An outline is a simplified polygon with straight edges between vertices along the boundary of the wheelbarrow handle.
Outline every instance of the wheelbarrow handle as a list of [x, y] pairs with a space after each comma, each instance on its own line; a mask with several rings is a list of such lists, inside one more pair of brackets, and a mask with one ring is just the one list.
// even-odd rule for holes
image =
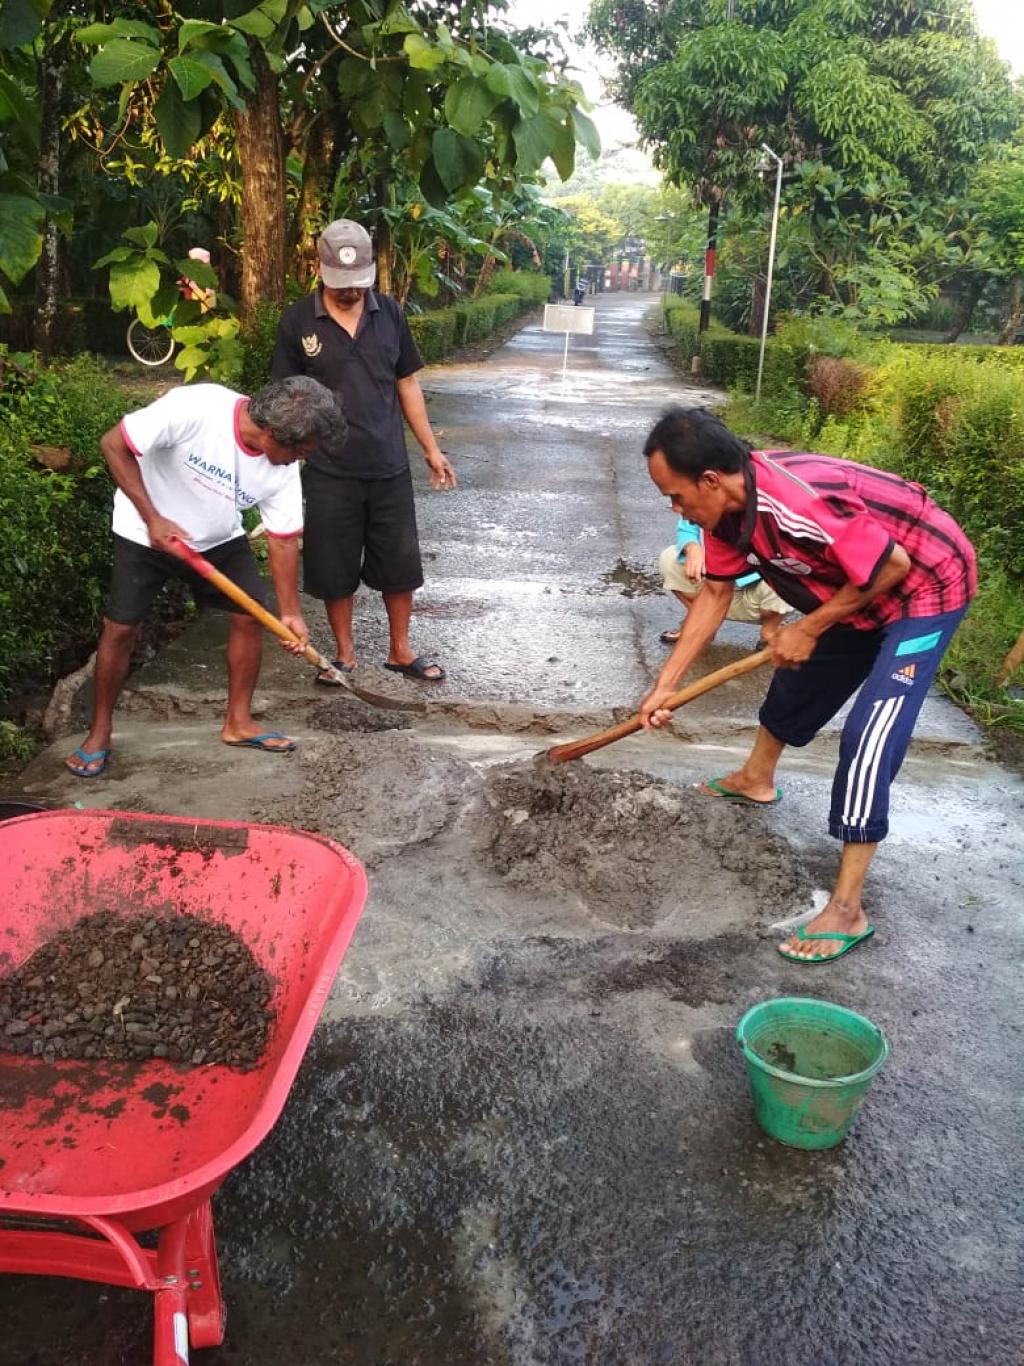
[[[278, 618], [271, 613], [260, 603], [212, 565], [207, 559], [179, 538], [175, 537], [168, 544], [175, 555], [206, 580], [257, 620], [274, 635], [291, 644], [300, 644], [300, 638]], [[311, 645], [307, 643], [301, 653], [306, 660], [322, 671], [336, 672], [332, 663]]]

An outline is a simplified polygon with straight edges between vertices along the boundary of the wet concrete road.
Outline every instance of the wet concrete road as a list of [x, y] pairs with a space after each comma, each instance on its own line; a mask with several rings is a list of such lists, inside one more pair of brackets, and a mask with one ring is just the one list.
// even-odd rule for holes
[[[539, 815], [538, 871], [564, 857], [557, 875], [511, 884], [493, 861], [493, 836], [520, 817], [487, 802], [492, 766], [520, 760], [643, 690], [667, 610], [657, 596], [624, 597], [615, 581], [594, 588], [619, 557], [647, 565], [673, 525], [645, 485], [639, 447], [648, 415], [670, 395], [672, 381], [644, 339], [637, 296], [604, 302], [579, 429], [562, 438], [567, 410], [540, 394], [561, 343], [529, 332], [485, 366], [429, 374], [435, 422], [478, 435], [447, 438], [466, 463], [463, 491], [421, 503], [427, 547], [438, 553], [425, 599], [447, 609], [419, 617], [425, 644], [441, 641], [453, 676], [446, 700], [427, 716], [375, 712], [294, 681], [295, 666], [282, 658], [265, 685], [268, 724], [286, 722], [304, 742], [289, 759], [228, 751], [216, 743], [217, 639], [199, 629], [145, 671], [119, 724], [111, 776], [86, 785], [60, 775], [57, 745], [25, 775], [26, 791], [99, 806], [290, 822], [334, 834], [368, 863], [372, 895], [291, 1098], [273, 1135], [227, 1182], [215, 1203], [229, 1317], [227, 1345], [193, 1357], [212, 1366], [345, 1363], [373, 1366], [1000, 1366], [1020, 1360], [1023, 1332], [1019, 1182], [1024, 787], [984, 757], [974, 730], [939, 702], [897, 788], [892, 830], [868, 885], [875, 940], [833, 966], [803, 969], [776, 956], [770, 916], [731, 904], [700, 836], [644, 844], [645, 821], [630, 809]], [[734, 1026], [751, 1003], [787, 993], [823, 997], [865, 1012], [888, 1032], [893, 1051], [848, 1142], [830, 1153], [799, 1153], [771, 1143], [754, 1123]], [[149, 1313], [142, 1298], [94, 1286], [0, 1277], [1, 1361], [56, 1366], [125, 1366], [147, 1360]], [[784, 804], [768, 812], [735, 812], [737, 838], [720, 856], [734, 872], [756, 861], [770, 831], [819, 890], [832, 878], [837, 847], [822, 832], [833, 742], [826, 738], [786, 761]], [[648, 773], [655, 807], [699, 778], [734, 765], [747, 736], [753, 697], [739, 689], [685, 722], [690, 739], [640, 737], [591, 757], [594, 770]], [[661, 860], [678, 861], [687, 905], [659, 904], [632, 929], [646, 878]], [[640, 424], [615, 389], [630, 376], [649, 399]], [[577, 860], [555, 838], [560, 820], [578, 821]], [[751, 633], [731, 627], [719, 658], [734, 657]], [[369, 611], [361, 629], [368, 659], [379, 642]], [[588, 428], [602, 454], [588, 474]]]

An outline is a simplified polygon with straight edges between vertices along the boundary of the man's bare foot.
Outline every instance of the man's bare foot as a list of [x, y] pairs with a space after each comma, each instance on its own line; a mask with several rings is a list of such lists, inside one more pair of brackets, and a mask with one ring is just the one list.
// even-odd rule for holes
[[704, 795], [726, 801], [731, 793], [734, 798], [744, 798], [753, 803], [774, 804], [779, 800], [780, 793], [773, 783], [758, 777], [752, 777], [743, 769], [714, 780], [715, 787], [711, 787], [708, 782], [700, 783], [697, 788]]
[[[805, 934], [819, 934], [834, 931], [844, 935], [861, 935], [868, 929], [869, 923], [860, 903], [848, 903], [833, 897], [819, 915], [803, 927]], [[844, 940], [816, 939], [799, 939], [794, 932], [780, 947], [787, 955], [810, 959], [817, 957], [829, 957], [841, 951], [846, 945]]]

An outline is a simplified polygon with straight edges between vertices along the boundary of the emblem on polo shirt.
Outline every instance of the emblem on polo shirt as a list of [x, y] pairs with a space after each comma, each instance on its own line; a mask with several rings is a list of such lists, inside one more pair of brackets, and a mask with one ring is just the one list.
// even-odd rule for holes
[[322, 341], [315, 333], [301, 338], [302, 347], [307, 357], [314, 357], [320, 354], [322, 350]]

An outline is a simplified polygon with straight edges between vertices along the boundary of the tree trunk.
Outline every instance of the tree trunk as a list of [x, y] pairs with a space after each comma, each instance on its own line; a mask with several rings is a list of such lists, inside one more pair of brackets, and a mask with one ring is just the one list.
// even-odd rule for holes
[[287, 224], [285, 165], [277, 76], [272, 72], [258, 43], [250, 41], [249, 48], [257, 88], [247, 94], [247, 107], [234, 114], [243, 185], [241, 212], [242, 245], [241, 310], [243, 323], [250, 321], [259, 302], [266, 301], [283, 304], [285, 296]]
[[705, 253], [705, 269], [703, 295], [700, 307], [699, 333], [704, 334], [709, 328], [711, 316], [711, 305], [716, 259], [718, 227], [721, 201], [716, 193], [709, 206], [707, 246]]
[[321, 220], [328, 196], [335, 137], [335, 130], [328, 115], [323, 113], [311, 123], [306, 140], [302, 186], [289, 233], [289, 255], [297, 278], [303, 286], [310, 285], [317, 272], [316, 238], [323, 224]]
[[[382, 212], [374, 228], [375, 250], [377, 269], [376, 291], [389, 296], [394, 293], [394, 269], [391, 228]], [[387, 206], [389, 199], [388, 185], [384, 176], [378, 176], [376, 182], [376, 192], [377, 202], [382, 210]]]
[[755, 276], [752, 284], [751, 305], [750, 317], [747, 328], [747, 334], [756, 337], [760, 337], [762, 331], [767, 292], [767, 277], [759, 273]]
[[942, 338], [942, 343], [955, 343], [963, 332], [968, 329], [976, 307], [984, 290], [987, 280], [984, 275], [971, 276], [965, 291], [961, 296], [960, 303], [951, 325]]
[[1024, 325], [1024, 276], [1018, 275], [1013, 278], [1011, 286], [1009, 312], [998, 341], [999, 345], [1013, 345], [1018, 332]]
[[[37, 184], [40, 194], [58, 195], [60, 190], [60, 121], [64, 87], [66, 40], [54, 41], [51, 32], [50, 41], [43, 43], [39, 64], [39, 85], [41, 117]], [[56, 347], [61, 270], [61, 240], [54, 217], [48, 215], [44, 222], [42, 251], [36, 268], [33, 331], [33, 347], [48, 362]]]

